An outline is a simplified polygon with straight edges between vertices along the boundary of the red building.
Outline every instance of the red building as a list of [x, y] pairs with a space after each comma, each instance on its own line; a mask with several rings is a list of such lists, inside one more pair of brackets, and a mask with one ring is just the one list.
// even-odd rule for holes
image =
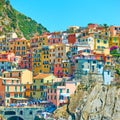
[[76, 35], [74, 34], [69, 34], [68, 37], [68, 43], [70, 44], [74, 44], [76, 41]]
[[54, 75], [58, 77], [59, 78], [63, 77], [62, 67], [61, 64], [54, 64]]

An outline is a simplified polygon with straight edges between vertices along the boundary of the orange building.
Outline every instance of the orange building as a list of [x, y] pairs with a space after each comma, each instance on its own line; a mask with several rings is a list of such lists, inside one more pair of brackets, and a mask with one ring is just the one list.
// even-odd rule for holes
[[18, 70], [13, 70], [9, 72], [7, 71], [3, 72], [1, 80], [2, 82], [1, 84], [2, 88], [6, 88], [1, 90], [4, 90], [0, 92], [5, 94], [5, 98], [3, 95], [5, 105], [7, 106], [11, 103], [14, 103], [12, 102], [19, 100], [17, 101], [22, 101], [26, 99], [23, 97], [30, 97], [30, 91], [29, 91], [24, 88], [28, 88], [28, 86], [32, 84], [32, 72], [26, 69], [22, 69]]
[[7, 50], [10, 51], [14, 52], [16, 56], [17, 54], [17, 56], [21, 55], [21, 56], [26, 54], [28, 49], [30, 48], [30, 47], [29, 43], [30, 45], [29, 41], [23, 38], [19, 39], [18, 37], [17, 39], [13, 39], [10, 41], [9, 42], [8, 44], [7, 42]]

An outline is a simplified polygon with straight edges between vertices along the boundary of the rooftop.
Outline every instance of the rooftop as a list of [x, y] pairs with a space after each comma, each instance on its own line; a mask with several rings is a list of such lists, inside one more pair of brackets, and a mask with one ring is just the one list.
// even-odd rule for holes
[[36, 79], [42, 79], [47, 77], [53, 74], [47, 74], [39, 73], [38, 75], [33, 78]]

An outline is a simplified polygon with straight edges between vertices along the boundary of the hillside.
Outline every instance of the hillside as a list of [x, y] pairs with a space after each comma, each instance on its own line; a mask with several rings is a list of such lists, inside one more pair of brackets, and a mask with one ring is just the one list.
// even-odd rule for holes
[[30, 37], [32, 37], [35, 33], [40, 34], [42, 34], [44, 32], [48, 32], [48, 30], [40, 24], [39, 24], [35, 21], [33, 20], [29, 17], [28, 17], [14, 9], [10, 4], [10, 1], [8, 0], [0, 0], [0, 27], [1, 25], [3, 29], [2, 33], [0, 33], [0, 34], [5, 33], [9, 32], [14, 31], [16, 32], [18, 36], [22, 36], [23, 38], [23, 35], [26, 39], [30, 39]]

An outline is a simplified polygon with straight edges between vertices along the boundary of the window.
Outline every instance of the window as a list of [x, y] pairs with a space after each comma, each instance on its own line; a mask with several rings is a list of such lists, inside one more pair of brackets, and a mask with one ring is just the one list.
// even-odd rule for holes
[[16, 93], [15, 92], [14, 97], [18, 97], [18, 94]]
[[108, 43], [106, 42], [108, 41], [104, 40], [104, 44]]
[[107, 59], [110, 60], [110, 57], [108, 55]]
[[97, 43], [100, 43], [100, 40], [97, 40]]
[[97, 46], [97, 49], [100, 49], [100, 46]]
[[20, 86], [20, 91], [22, 91], [22, 86]]
[[32, 81], [35, 83], [35, 80]]
[[12, 73], [10, 73], [10, 77], [12, 77]]
[[5, 83], [3, 84], [6, 84], [6, 80], [2, 81]]
[[117, 38], [115, 36], [114, 38], [114, 42], [116, 42]]
[[59, 97], [59, 100], [63, 100], [63, 96], [61, 94]]
[[94, 65], [96, 62], [97, 61], [93, 61]]
[[21, 73], [19, 71], [19, 77], [21, 77]]
[[54, 93], [56, 93], [56, 89], [55, 88]]
[[6, 97], [10, 97], [10, 93], [6, 93]]
[[32, 84], [30, 87], [30, 90], [32, 90]]
[[98, 68], [101, 69], [101, 65], [98, 65]]
[[76, 60], [76, 63], [78, 63], [78, 60]]
[[7, 103], [9, 103], [9, 100], [7, 100]]
[[19, 97], [22, 97], [22, 93], [21, 94], [20, 92]]
[[43, 83], [43, 79], [41, 79], [41, 83]]
[[52, 94], [51, 96], [51, 101], [52, 99]]
[[7, 91], [9, 91], [9, 86], [7, 86]]
[[115, 30], [117, 30], [117, 27], [115, 27]]
[[23, 111], [20, 111], [20, 115], [23, 115]]
[[60, 93], [62, 93], [62, 89], [60, 89]]
[[15, 91], [17, 91], [17, 86], [15, 86]]
[[84, 65], [82, 65], [82, 68], [84, 68]]
[[69, 89], [67, 89], [67, 93], [69, 93]]
[[30, 111], [29, 114], [32, 115], [32, 111]]
[[54, 100], [56, 100], [56, 94], [54, 97]]
[[36, 86], [33, 86], [33, 90], [36, 90]]
[[14, 80], [12, 80], [12, 85], [14, 82]]

